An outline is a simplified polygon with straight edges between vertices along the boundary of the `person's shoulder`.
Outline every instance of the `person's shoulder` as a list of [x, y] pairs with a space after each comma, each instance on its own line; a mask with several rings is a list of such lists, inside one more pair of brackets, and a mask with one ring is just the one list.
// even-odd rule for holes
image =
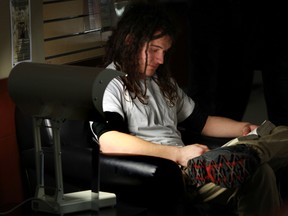
[[[109, 86], [114, 86], [123, 87], [123, 82], [120, 76], [113, 78], [108, 85]], [[116, 70], [116, 67], [114, 63], [109, 64], [106, 68], [109, 69]]]
[[111, 80], [106, 88], [106, 89], [114, 92], [115, 91], [123, 91], [124, 89], [124, 84], [120, 76], [118, 77], [116, 77]]

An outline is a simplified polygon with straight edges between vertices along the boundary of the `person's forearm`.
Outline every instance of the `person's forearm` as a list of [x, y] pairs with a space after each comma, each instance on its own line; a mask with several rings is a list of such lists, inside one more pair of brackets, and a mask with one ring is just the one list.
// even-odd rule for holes
[[179, 147], [173, 146], [169, 146], [152, 143], [131, 135], [123, 133], [116, 131], [110, 131], [101, 135], [99, 139], [100, 147], [102, 152], [105, 153], [125, 154], [142, 155], [154, 156], [169, 159], [174, 161], [178, 163], [178, 158], [176, 157], [180, 154], [176, 151], [179, 151]]
[[203, 135], [215, 137], [231, 137], [229, 138], [241, 136], [243, 135], [243, 129], [244, 129], [246, 124], [247, 125], [251, 123], [247, 122], [239, 122], [228, 118], [213, 116], [209, 116], [207, 120], [206, 124], [202, 132]]

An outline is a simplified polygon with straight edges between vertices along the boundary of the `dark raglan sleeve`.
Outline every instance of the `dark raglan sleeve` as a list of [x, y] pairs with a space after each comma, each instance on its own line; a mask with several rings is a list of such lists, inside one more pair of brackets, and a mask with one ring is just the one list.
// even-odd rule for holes
[[128, 133], [128, 128], [127, 123], [119, 113], [115, 112], [104, 112], [104, 118], [100, 118], [93, 122], [92, 125], [92, 129], [98, 138], [103, 134], [106, 132], [111, 131], [117, 131], [125, 133]]
[[200, 106], [196, 103], [193, 111], [190, 116], [188, 116], [185, 120], [178, 124], [179, 127], [183, 128], [188, 131], [192, 131], [196, 133], [201, 133], [206, 123], [208, 116], [208, 114], [202, 110]]

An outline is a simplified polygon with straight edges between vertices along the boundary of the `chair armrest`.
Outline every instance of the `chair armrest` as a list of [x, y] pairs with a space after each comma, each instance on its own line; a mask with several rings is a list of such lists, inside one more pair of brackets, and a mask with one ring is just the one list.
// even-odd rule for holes
[[[100, 171], [101, 179], [103, 179], [103, 184], [122, 185], [128, 184], [133, 187], [143, 183], [143, 181], [146, 181], [152, 178], [164, 178], [170, 175], [170, 179], [165, 179], [166, 183], [167, 182], [178, 180], [179, 177], [183, 178], [182, 177], [181, 171], [178, 165], [173, 161], [157, 157], [137, 155], [126, 155], [104, 154], [100, 154]], [[173, 174], [173, 178], [171, 180], [171, 174]]]
[[[145, 190], [166, 190], [168, 186], [170, 193], [176, 194], [184, 192], [184, 184], [181, 171], [178, 165], [173, 161], [161, 158], [148, 156], [124, 155], [109, 155], [99, 154], [100, 170], [100, 189], [104, 191], [121, 192]], [[61, 152], [63, 176], [64, 182], [68, 182], [74, 184], [79, 184], [86, 188], [91, 184], [92, 170], [92, 150], [88, 148], [67, 147], [63, 147]], [[49, 147], [43, 148], [45, 156], [45, 174], [54, 175], [54, 156], [53, 149]], [[30, 150], [23, 151], [21, 155], [23, 166], [29, 169], [35, 169], [35, 149], [28, 149]]]
[[[108, 155], [100, 154], [99, 157], [100, 168], [99, 172], [100, 176], [100, 190], [103, 191], [115, 193], [118, 201], [125, 202], [141, 207], [159, 205], [159, 199], [162, 203], [169, 204], [182, 203], [185, 194], [184, 183], [181, 170], [177, 164], [173, 161], [161, 158], [148, 156], [124, 155]], [[91, 187], [92, 177], [92, 150], [87, 148], [67, 147], [63, 147], [61, 151], [64, 189], [67, 189], [66, 185], [72, 186], [81, 190], [89, 189]], [[35, 153], [33, 148], [22, 152], [21, 156], [24, 168], [35, 171]], [[54, 161], [52, 148], [42, 148], [45, 152], [45, 176], [54, 176]], [[66, 190], [66, 192], [71, 192]]]
[[181, 170], [177, 164], [173, 161], [161, 158], [149, 156], [131, 155], [114, 155], [100, 154], [100, 190], [111, 192], [115, 193], [123, 199], [133, 200], [133, 196], [135, 203], [145, 203], [149, 200], [150, 203], [157, 202], [160, 200], [165, 203], [166, 198], [167, 203], [174, 202], [172, 203], [181, 202], [185, 192], [183, 178]]

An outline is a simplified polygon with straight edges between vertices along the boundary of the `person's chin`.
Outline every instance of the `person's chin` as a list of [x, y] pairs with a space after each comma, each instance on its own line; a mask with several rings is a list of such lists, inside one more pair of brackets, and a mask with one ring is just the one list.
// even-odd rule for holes
[[155, 71], [150, 71], [152, 72], [146, 72], [146, 77], [152, 77], [155, 73]]
[[148, 68], [146, 71], [146, 76], [153, 76], [155, 74], [156, 70], [155, 68]]

